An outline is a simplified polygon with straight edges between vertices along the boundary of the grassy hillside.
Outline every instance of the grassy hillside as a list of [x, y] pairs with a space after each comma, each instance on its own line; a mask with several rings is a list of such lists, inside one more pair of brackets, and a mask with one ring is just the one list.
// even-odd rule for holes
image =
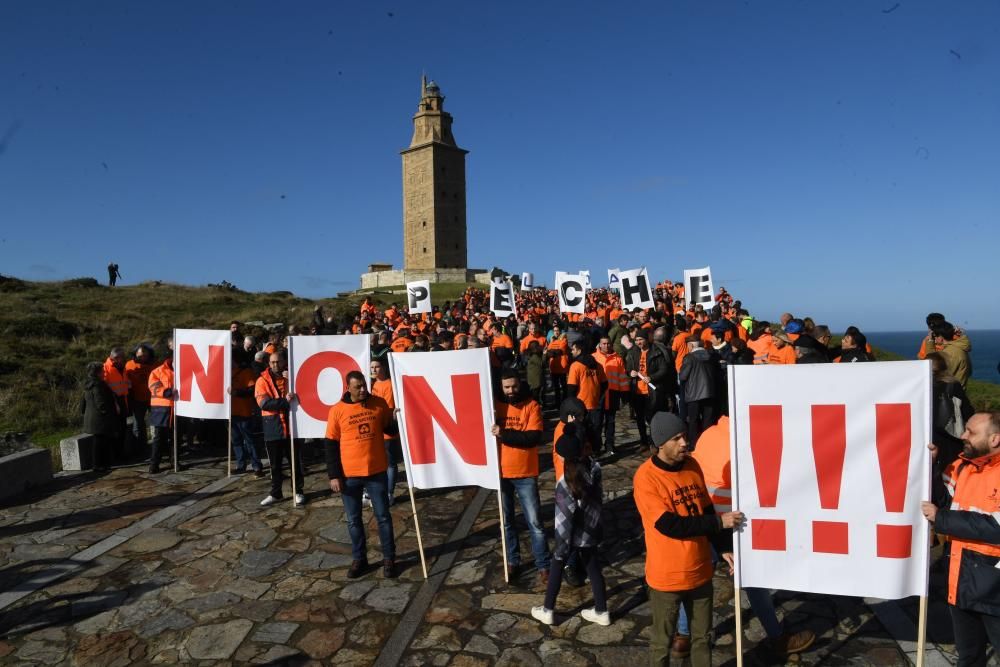
[[[128, 349], [144, 341], [152, 343], [161, 356], [165, 350], [165, 340], [173, 328], [227, 328], [230, 320], [309, 325], [314, 305], [322, 305], [326, 314], [339, 319], [357, 314], [361, 297], [314, 300], [299, 298], [287, 292], [252, 293], [209, 287], [200, 288], [154, 283], [109, 289], [90, 277], [53, 283], [35, 283], [0, 276], [0, 431], [30, 432], [34, 443], [56, 445], [60, 437], [76, 432], [80, 424], [80, 382], [86, 362], [104, 360], [111, 346], [122, 345]], [[1000, 409], [1000, 385], [974, 381], [970, 383], [970, 394], [978, 408]], [[465, 284], [433, 287], [434, 303], [460, 297]], [[376, 301], [403, 303], [406, 295], [375, 294]], [[899, 358], [879, 350], [879, 359]], [[262, 334], [252, 329], [246, 333]]]

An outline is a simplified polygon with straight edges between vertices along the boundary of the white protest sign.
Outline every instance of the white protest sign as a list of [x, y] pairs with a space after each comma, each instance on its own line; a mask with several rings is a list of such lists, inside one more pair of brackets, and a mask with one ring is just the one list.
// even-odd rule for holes
[[713, 286], [710, 267], [707, 266], [700, 269], [686, 269], [684, 272], [684, 284], [688, 302], [691, 306], [700, 304], [707, 310], [712, 308], [715, 304]]
[[618, 267], [613, 269], [608, 269], [608, 275], [609, 289], [613, 291], [618, 291], [620, 286], [620, 279], [619, 275], [621, 271]]
[[180, 416], [207, 419], [230, 419], [231, 357], [231, 333], [227, 330], [204, 330], [174, 329], [174, 359], [173, 359], [177, 397], [175, 404], [176, 415]]
[[499, 450], [490, 429], [494, 419], [494, 413], [488, 349], [479, 349], [437, 352], [433, 354], [389, 353], [395, 402], [400, 411], [398, 420], [408, 482], [414, 487], [425, 489], [471, 485], [492, 489], [499, 489]]
[[618, 291], [621, 296], [622, 308], [626, 310], [637, 308], [648, 309], [654, 306], [653, 296], [646, 268], [620, 271], [619, 276], [620, 282]]
[[585, 288], [590, 289], [591, 287], [591, 279], [589, 269], [584, 271], [579, 271], [579, 275], [583, 276], [585, 280]]
[[556, 272], [555, 283], [559, 301], [560, 312], [584, 314], [586, 307], [585, 297], [586, 293], [586, 281], [583, 275], [577, 274], [568, 274], [564, 272]]
[[527, 272], [522, 272], [521, 277], [521, 291], [529, 291], [534, 288], [533, 273]]
[[363, 335], [290, 336], [288, 342], [290, 388], [298, 396], [290, 412], [295, 438], [325, 438], [328, 415], [331, 408], [341, 401], [347, 389], [346, 376], [352, 370], [360, 371], [367, 379], [370, 372], [370, 355], [369, 336]]
[[505, 318], [512, 314], [516, 315], [515, 294], [512, 281], [504, 282], [493, 282], [490, 287], [490, 307], [492, 312], [499, 318]]
[[734, 509], [746, 514], [749, 525], [736, 535], [737, 586], [892, 599], [927, 594], [928, 525], [921, 512], [921, 501], [930, 498], [930, 368], [928, 362], [879, 362], [860, 364], [729, 366], [730, 424]]
[[407, 282], [407, 289], [408, 309], [411, 314], [429, 313], [432, 309], [430, 291], [430, 282], [426, 280]]

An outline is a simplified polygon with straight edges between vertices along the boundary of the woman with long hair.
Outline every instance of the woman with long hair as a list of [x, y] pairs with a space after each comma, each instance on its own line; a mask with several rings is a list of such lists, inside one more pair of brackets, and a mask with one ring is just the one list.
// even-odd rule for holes
[[556, 546], [551, 565], [544, 603], [531, 609], [532, 616], [541, 622], [550, 625], [554, 623], [554, 607], [562, 582], [564, 564], [571, 551], [575, 551], [584, 565], [591, 582], [595, 605], [582, 611], [581, 615], [585, 620], [604, 626], [610, 625], [610, 615], [607, 609], [605, 581], [602, 572], [597, 549], [602, 533], [601, 518], [603, 499], [600, 465], [585, 451], [583, 443], [575, 434], [575, 429], [568, 429], [556, 443], [555, 450], [564, 460], [564, 473], [557, 483], [555, 494], [555, 528]]

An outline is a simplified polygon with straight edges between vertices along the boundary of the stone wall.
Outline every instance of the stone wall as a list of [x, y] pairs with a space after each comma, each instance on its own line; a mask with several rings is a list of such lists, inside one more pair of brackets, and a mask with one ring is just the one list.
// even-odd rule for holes
[[450, 268], [439, 268], [426, 270], [396, 270], [365, 273], [361, 275], [361, 289], [371, 289], [401, 286], [408, 282], [420, 280], [428, 280], [432, 283], [454, 283], [475, 282], [489, 284], [489, 272], [483, 273], [480, 269]]

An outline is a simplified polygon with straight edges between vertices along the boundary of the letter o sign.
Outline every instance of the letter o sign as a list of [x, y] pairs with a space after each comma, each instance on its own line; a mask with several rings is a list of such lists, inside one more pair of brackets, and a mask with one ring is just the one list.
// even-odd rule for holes
[[327, 369], [334, 369], [339, 372], [343, 386], [347, 386], [346, 375], [351, 371], [361, 371], [356, 361], [350, 356], [341, 352], [333, 351], [323, 351], [310, 356], [301, 365], [295, 375], [295, 390], [301, 407], [311, 418], [322, 421], [326, 421], [334, 404], [326, 404], [320, 397], [318, 389], [319, 377], [322, 372]]

